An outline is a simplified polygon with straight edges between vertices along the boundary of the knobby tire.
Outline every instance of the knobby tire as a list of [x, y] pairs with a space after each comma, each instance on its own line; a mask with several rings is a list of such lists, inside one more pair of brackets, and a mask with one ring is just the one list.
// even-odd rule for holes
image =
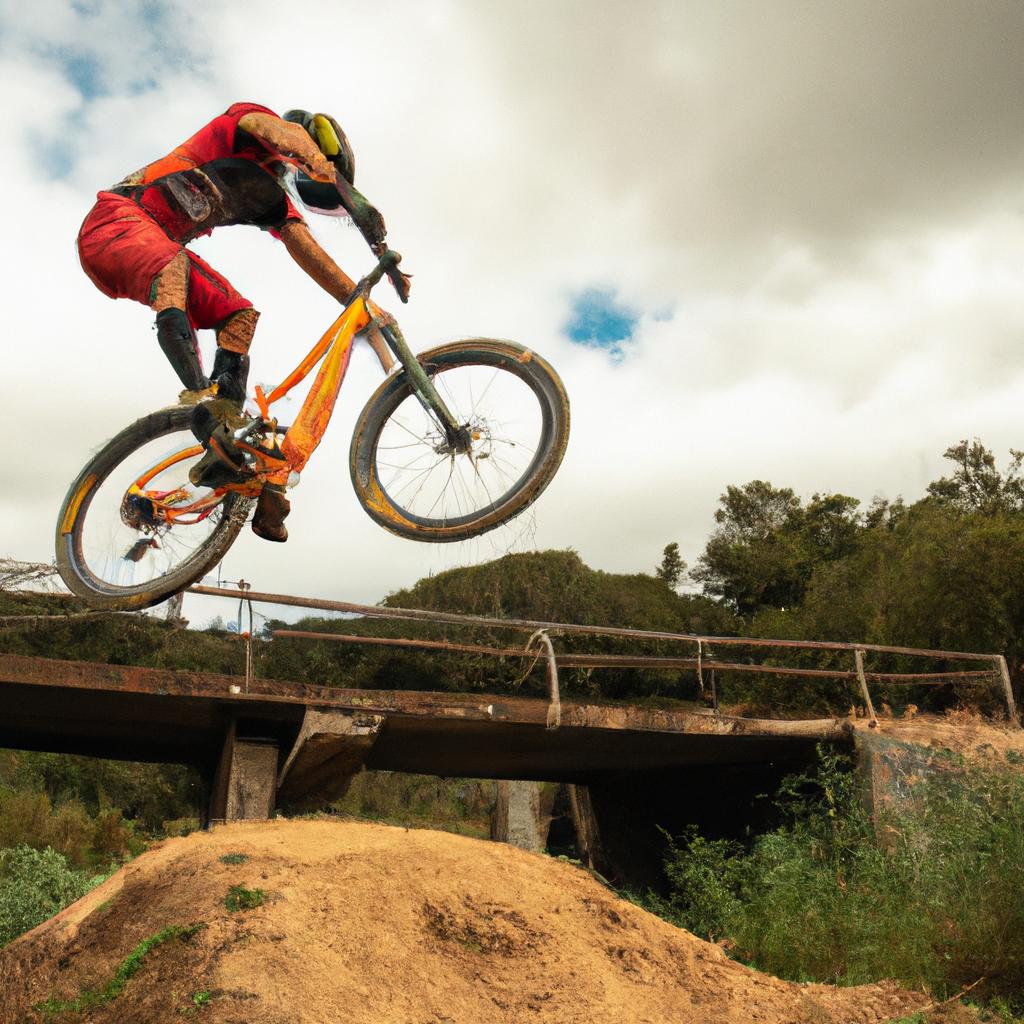
[[527, 509], [547, 487], [561, 463], [568, 442], [570, 419], [568, 396], [556, 372], [542, 357], [517, 343], [488, 339], [475, 339], [446, 344], [421, 354], [417, 359], [431, 378], [451, 368], [486, 365], [514, 375], [529, 388], [538, 404], [542, 425], [537, 451], [530, 466], [510, 490], [491, 503], [468, 514], [441, 519], [410, 514], [387, 493], [376, 466], [377, 445], [390, 416], [412, 395], [412, 385], [405, 370], [385, 380], [368, 402], [358, 419], [350, 450], [350, 471], [357, 498], [372, 520], [395, 534], [414, 540], [436, 543], [454, 542], [472, 538], [504, 524]]

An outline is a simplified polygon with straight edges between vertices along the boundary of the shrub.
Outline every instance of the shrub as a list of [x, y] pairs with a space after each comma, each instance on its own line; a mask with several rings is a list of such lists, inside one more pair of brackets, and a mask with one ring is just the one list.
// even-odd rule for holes
[[25, 845], [42, 848], [48, 845], [51, 808], [50, 801], [44, 792], [31, 790], [7, 790], [0, 788], [0, 849]]
[[21, 934], [41, 923], [88, 892], [102, 878], [91, 878], [85, 873], [72, 870], [63, 856], [53, 849], [35, 850], [25, 844], [11, 849], [0, 851], [0, 946], [5, 945]]
[[917, 784], [914, 809], [872, 820], [859, 800], [856, 778], [840, 757], [823, 754], [816, 773], [787, 780], [777, 800], [788, 817], [785, 826], [755, 839], [747, 850], [735, 843], [707, 840], [692, 831], [669, 845], [665, 868], [673, 890], [668, 900], [654, 901], [651, 908], [699, 934], [732, 940], [735, 955], [763, 970], [789, 979], [854, 984], [889, 978], [945, 997], [984, 976], [988, 981], [976, 993], [1006, 998], [1012, 1008], [1024, 990], [1024, 890], [1018, 882], [1024, 873], [1024, 778], [976, 768], [938, 774]]
[[124, 819], [120, 809], [109, 808], [99, 812], [92, 826], [91, 844], [94, 851], [99, 855], [112, 860], [121, 860], [128, 854], [133, 835], [131, 827]]

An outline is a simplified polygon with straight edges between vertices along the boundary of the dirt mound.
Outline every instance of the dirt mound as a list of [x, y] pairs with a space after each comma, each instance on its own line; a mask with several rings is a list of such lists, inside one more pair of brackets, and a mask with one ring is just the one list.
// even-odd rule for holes
[[[921, 1005], [925, 998], [885, 984], [846, 989], [785, 983], [733, 963], [724, 952], [614, 896], [584, 871], [562, 862], [498, 844], [435, 832], [329, 821], [283, 821], [229, 826], [161, 843], [69, 909], [0, 952], [0, 1021], [164, 1022], [187, 1019], [243, 1024], [364, 1024], [498, 1024], [541, 1021], [562, 1024], [705, 1022], [779, 1024], [846, 1024], [888, 1021]], [[60, 1009], [77, 998], [79, 1010]], [[35, 1008], [49, 999], [49, 1012]]]
[[950, 751], [961, 755], [969, 762], [992, 761], [997, 764], [1005, 762], [1018, 767], [1024, 762], [1024, 731], [1016, 725], [991, 721], [974, 712], [959, 709], [948, 712], [945, 716], [924, 714], [900, 718], [880, 717], [877, 727], [871, 727], [867, 720], [859, 719], [853, 723], [856, 729], [868, 732], [873, 731], [899, 741]]

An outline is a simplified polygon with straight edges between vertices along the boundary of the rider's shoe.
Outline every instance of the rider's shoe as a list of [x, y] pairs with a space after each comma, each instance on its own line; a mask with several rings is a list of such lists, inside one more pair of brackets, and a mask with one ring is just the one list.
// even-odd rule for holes
[[282, 488], [267, 484], [261, 491], [258, 499], [256, 511], [252, 523], [252, 530], [259, 537], [269, 541], [283, 543], [288, 539], [288, 533], [283, 521], [290, 513], [290, 503]]
[[[189, 479], [193, 485], [202, 487], [215, 488], [234, 483], [242, 483], [253, 476], [253, 471], [249, 469], [242, 454], [236, 445], [234, 437], [225, 424], [217, 424], [206, 437], [203, 443], [206, 451], [202, 458], [189, 470]], [[205, 403], [195, 408], [200, 409], [204, 408]]]

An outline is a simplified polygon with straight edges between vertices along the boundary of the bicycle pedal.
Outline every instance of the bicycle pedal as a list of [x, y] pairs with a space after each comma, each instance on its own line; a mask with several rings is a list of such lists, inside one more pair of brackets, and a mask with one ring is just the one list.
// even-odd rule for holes
[[211, 444], [201, 459], [188, 472], [190, 482], [195, 486], [215, 488], [233, 484], [245, 483], [255, 475], [249, 468], [234, 461], [229, 454], [222, 450], [216, 440], [211, 439]]

